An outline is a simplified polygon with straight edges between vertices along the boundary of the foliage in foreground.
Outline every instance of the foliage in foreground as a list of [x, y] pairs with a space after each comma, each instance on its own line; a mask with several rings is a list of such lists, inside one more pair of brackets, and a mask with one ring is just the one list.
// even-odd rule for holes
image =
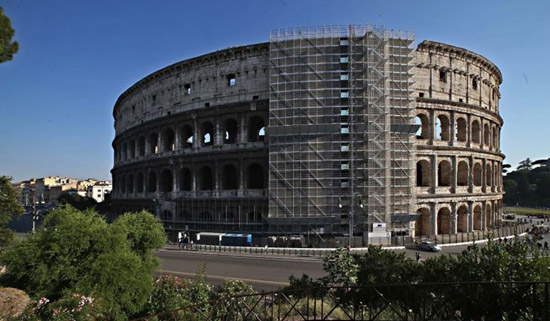
[[[162, 225], [150, 214], [146, 212], [126, 214], [113, 224], [109, 225], [96, 213], [91, 210], [81, 212], [68, 205], [52, 210], [46, 218], [40, 230], [26, 239], [15, 243], [0, 254], [0, 260], [7, 268], [7, 272], [1, 281], [6, 285], [22, 289], [35, 298], [43, 297], [53, 302], [63, 302], [71, 299], [76, 295], [94, 298], [99, 309], [98, 313], [109, 319], [122, 320], [142, 311], [153, 289], [152, 274], [157, 265], [153, 252], [165, 244], [165, 235]], [[143, 228], [144, 221], [150, 226], [147, 230]]]
[[17, 53], [19, 46], [17, 42], [12, 40], [15, 33], [11, 25], [11, 20], [3, 13], [3, 9], [4, 8], [0, 7], [0, 63], [8, 61], [12, 59], [15, 53]]
[[[523, 284], [497, 283], [512, 281], [526, 282], [550, 281], [549, 258], [539, 249], [521, 240], [505, 242], [490, 241], [485, 247], [472, 246], [457, 256], [445, 255], [436, 256], [420, 262], [407, 258], [404, 253], [383, 250], [378, 247], [370, 246], [366, 254], [352, 254], [345, 250], [339, 250], [327, 256], [324, 263], [327, 276], [316, 280], [305, 275], [300, 278], [291, 277], [291, 284], [285, 292], [296, 297], [324, 298], [344, 307], [364, 306], [369, 311], [391, 311], [399, 311], [429, 320], [425, 313], [431, 314], [435, 318], [453, 318], [453, 313], [458, 312], [466, 319], [478, 319], [499, 320], [507, 318], [516, 319], [521, 314], [532, 316], [542, 309], [540, 302], [544, 296], [544, 288]], [[331, 293], [327, 293], [327, 287], [335, 287]], [[453, 283], [463, 282], [460, 286]]]
[[[6, 227], [8, 223], [18, 216], [22, 214], [24, 210], [21, 204], [18, 190], [14, 188], [11, 182], [11, 178], [6, 176], [0, 176], [0, 247], [6, 246], [8, 244], [14, 239], [14, 233]], [[0, 21], [2, 12], [0, 7]]]

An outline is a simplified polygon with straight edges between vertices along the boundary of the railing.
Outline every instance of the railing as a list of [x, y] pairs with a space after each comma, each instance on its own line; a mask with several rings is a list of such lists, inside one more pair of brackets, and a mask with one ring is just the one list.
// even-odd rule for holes
[[529, 321], [550, 320], [549, 282], [463, 282], [457, 283], [407, 284], [377, 285], [362, 287], [328, 287], [302, 288], [295, 290], [290, 289], [274, 292], [253, 294], [219, 298], [211, 301], [207, 304], [197, 305], [188, 304], [171, 311], [167, 311], [144, 317], [138, 320], [170, 320], [246, 321], [250, 320], [261, 321], [277, 321], [360, 320], [438, 321], [501, 320]]

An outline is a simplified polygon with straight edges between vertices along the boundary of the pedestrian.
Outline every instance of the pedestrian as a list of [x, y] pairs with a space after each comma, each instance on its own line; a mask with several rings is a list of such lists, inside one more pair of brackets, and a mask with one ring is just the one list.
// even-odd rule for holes
[[420, 256], [419, 252], [416, 252], [415, 256], [416, 254], [416, 258], [417, 264], [420, 260]]

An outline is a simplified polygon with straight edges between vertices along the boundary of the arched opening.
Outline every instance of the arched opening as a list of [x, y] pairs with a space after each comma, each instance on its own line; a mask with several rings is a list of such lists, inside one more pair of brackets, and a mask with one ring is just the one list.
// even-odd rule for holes
[[150, 172], [149, 174], [147, 188], [147, 192], [156, 192], [157, 190], [157, 177], [155, 172]]
[[234, 119], [227, 119], [224, 123], [224, 144], [233, 144], [237, 142], [238, 132], [238, 124], [236, 120]]
[[478, 120], [474, 120], [472, 123], [472, 129], [471, 127], [472, 133], [472, 139], [473, 143], [479, 144], [481, 142], [480, 138], [481, 140], [480, 124]]
[[450, 230], [450, 211], [448, 208], [444, 207], [439, 210], [437, 215], [437, 234], [449, 234]]
[[457, 176], [457, 185], [460, 186], [467, 186], [469, 182], [468, 183], [469, 170], [468, 165], [466, 161], [460, 161], [458, 164], [457, 171], [458, 169]]
[[486, 180], [486, 185], [487, 187], [491, 187], [493, 185], [492, 178], [492, 166], [490, 164], [486, 164], [485, 172]]
[[155, 154], [159, 152], [158, 140], [158, 136], [159, 137], [157, 133], [151, 133], [149, 136], [149, 153], [151, 154]]
[[418, 214], [415, 224], [415, 236], [425, 236], [429, 235], [430, 231], [430, 210], [427, 208], [421, 208], [417, 210], [417, 214]]
[[176, 146], [175, 145], [175, 133], [172, 129], [168, 128], [169, 129], [164, 130], [162, 135], [163, 149], [164, 152], [175, 151]]
[[439, 162], [438, 167], [438, 186], [450, 186], [451, 184], [451, 166], [449, 161], [444, 160]]
[[136, 156], [136, 144], [135, 140], [132, 140], [129, 145], [129, 155], [130, 159], [134, 159]]
[[212, 172], [211, 168], [207, 166], [204, 166], [200, 169], [199, 174], [199, 186], [200, 190], [212, 190], [214, 185]]
[[120, 181], [120, 190], [122, 194], [125, 194], [126, 192], [126, 178], [125, 176], [121, 176]]
[[490, 132], [490, 128], [488, 124], [484, 124], [484, 145], [489, 146], [490, 146], [490, 137], [491, 133]]
[[482, 228], [482, 216], [481, 207], [478, 205], [474, 207], [473, 216], [473, 229], [476, 230], [481, 230]]
[[457, 141], [462, 142], [466, 142], [467, 138], [467, 123], [465, 119], [461, 117], [456, 120], [456, 137]]
[[417, 162], [416, 169], [416, 185], [418, 186], [427, 187], [425, 186], [430, 186], [431, 179], [430, 170], [430, 163], [426, 160], [421, 160]]
[[444, 141], [449, 141], [450, 139], [450, 132], [449, 119], [444, 115], [439, 115], [436, 120], [436, 139]]
[[122, 160], [127, 160], [128, 151], [128, 147], [127, 143], [123, 143], [122, 148]]
[[418, 114], [415, 119], [416, 125], [420, 126], [417, 131], [416, 134], [416, 138], [419, 139], [428, 139], [430, 135], [429, 134], [429, 121], [427, 116], [423, 114]]
[[127, 193], [129, 194], [133, 194], [134, 192], [134, 177], [133, 175], [129, 175], [127, 178]]
[[254, 116], [249, 119], [248, 130], [248, 141], [251, 142], [264, 141], [265, 135], [265, 124], [264, 120], [260, 117], [258, 116]]
[[146, 149], [145, 137], [141, 136], [138, 140], [138, 155], [141, 157], [145, 155], [145, 147]]
[[235, 166], [231, 164], [228, 164], [223, 167], [222, 176], [222, 188], [225, 190], [234, 190], [239, 188], [239, 185], [238, 172]]
[[173, 181], [174, 183], [172, 171], [168, 169], [164, 169], [161, 173], [160, 188], [161, 192], [172, 192], [173, 190]]
[[481, 165], [480, 163], [476, 163], [474, 166], [473, 177], [475, 186], [481, 186], [482, 182], [482, 170]]
[[190, 148], [193, 146], [194, 140], [194, 131], [192, 126], [190, 125], [184, 125], [181, 129], [181, 140], [182, 148]]
[[180, 180], [179, 187], [181, 191], [192, 191], [192, 174], [190, 169], [188, 168], [184, 168], [180, 170]]
[[166, 221], [172, 220], [172, 213], [168, 210], [163, 210], [161, 213], [161, 220]]
[[468, 232], [468, 210], [466, 205], [463, 205], [458, 208], [457, 213], [457, 231], [463, 233]]
[[214, 127], [212, 123], [210, 122], [206, 122], [202, 124], [201, 129], [201, 146], [210, 146], [214, 144], [215, 135], [214, 132]]
[[492, 212], [492, 208], [491, 204], [488, 203], [485, 208], [485, 225], [486, 229], [491, 228], [493, 225]]
[[138, 173], [137, 175], [136, 182], [136, 189], [137, 193], [143, 193], [144, 189], [144, 177], [142, 173]]
[[250, 189], [264, 189], [265, 187], [265, 182], [264, 171], [261, 165], [255, 163], [248, 166], [247, 171], [247, 188]]

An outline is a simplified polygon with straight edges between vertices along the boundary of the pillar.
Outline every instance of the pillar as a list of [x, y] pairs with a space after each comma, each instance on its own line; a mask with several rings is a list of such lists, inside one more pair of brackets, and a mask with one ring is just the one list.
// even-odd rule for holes
[[438, 229], [437, 222], [437, 218], [436, 203], [430, 203], [431, 221], [432, 219], [431, 235], [436, 236], [437, 234]]

